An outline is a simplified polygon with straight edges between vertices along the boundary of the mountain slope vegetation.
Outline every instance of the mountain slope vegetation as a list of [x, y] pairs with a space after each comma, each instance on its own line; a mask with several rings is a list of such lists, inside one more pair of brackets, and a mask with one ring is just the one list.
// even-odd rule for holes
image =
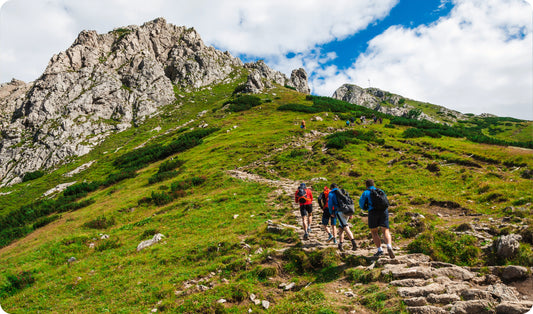
[[[231, 106], [239, 96], [233, 93], [243, 80], [182, 93], [181, 107], [168, 106], [159, 114], [146, 119], [145, 123], [110, 136], [87, 155], [16, 185], [2, 188], [0, 219], [5, 219], [22, 208], [27, 219], [20, 221], [25, 231], [2, 244], [0, 251], [0, 301], [7, 313], [42, 312], [162, 312], [211, 313], [261, 311], [334, 313], [355, 310], [367, 313], [407, 312], [406, 307], [387, 277], [378, 271], [362, 270], [356, 266], [369, 266], [368, 259], [360, 254], [339, 254], [334, 245], [321, 249], [314, 249], [301, 239], [297, 228], [286, 227], [275, 232], [269, 226], [276, 224], [298, 226], [291, 195], [277, 186], [238, 179], [230, 173], [237, 170], [274, 182], [306, 183], [314, 188], [315, 198], [323, 187], [335, 181], [356, 198], [364, 189], [364, 179], [373, 178], [387, 193], [391, 202], [391, 229], [399, 254], [421, 252], [443, 262], [476, 267], [511, 264], [533, 266], [531, 226], [533, 156], [531, 149], [471, 142], [466, 136], [419, 133], [413, 137], [408, 134], [418, 127], [394, 122], [394, 117], [382, 114], [383, 124], [364, 123], [346, 127], [346, 119], [372, 113], [369, 109], [332, 99], [309, 96], [279, 85], [255, 96], [261, 103], [248, 107]], [[472, 236], [454, 257], [444, 254], [443, 246], [422, 246], [415, 241], [433, 235], [435, 243], [445, 241], [439, 234], [456, 234], [459, 226], [470, 223], [487, 225], [493, 238], [481, 241]], [[512, 233], [522, 234], [519, 253], [511, 258], [499, 259], [490, 249], [493, 239]], [[355, 235], [362, 248], [373, 249], [362, 212], [352, 222]], [[61, 209], [53, 203], [40, 218], [33, 211], [44, 203], [70, 195], [76, 195], [66, 203], [82, 205]], [[157, 153], [195, 132], [203, 133], [191, 145], [178, 142], [179, 148], [164, 154]], [[137, 244], [158, 234], [165, 236], [157, 243], [138, 252]], [[73, 184], [65, 190], [45, 197], [44, 193], [61, 184]], [[517, 137], [506, 137], [514, 131], [501, 131], [496, 138], [505, 141], [522, 141]], [[346, 299], [335, 292], [340, 289], [353, 289], [355, 297]], [[320, 215], [315, 215], [313, 238], [327, 237], [316, 226]], [[292, 290], [279, 289], [279, 284], [290, 282], [296, 285]], [[89, 162], [89, 168], [73, 174], [68, 173]], [[256, 300], [268, 300], [270, 305], [254, 303], [252, 293]], [[299, 129], [300, 120], [307, 120], [307, 129]], [[511, 223], [499, 226], [503, 218]], [[314, 106], [321, 110], [303, 111]], [[447, 242], [461, 241], [452, 237]]]

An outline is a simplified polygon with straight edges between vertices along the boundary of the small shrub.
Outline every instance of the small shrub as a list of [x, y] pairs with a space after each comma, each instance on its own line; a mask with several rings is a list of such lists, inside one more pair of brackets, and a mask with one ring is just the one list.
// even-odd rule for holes
[[368, 284], [373, 281], [375, 281], [374, 274], [370, 271], [358, 268], [351, 268], [346, 271], [346, 279], [351, 282], [353, 283], [357, 283]]
[[424, 137], [425, 135], [424, 131], [417, 128], [408, 128], [402, 133], [402, 137], [407, 138], [413, 138]]
[[158, 206], [166, 205], [167, 204], [171, 202], [172, 202], [173, 198], [166, 192], [156, 192], [152, 191], [151, 196], [151, 201]]
[[260, 267], [257, 271], [257, 275], [259, 279], [264, 280], [270, 277], [273, 277], [277, 275], [277, 268], [273, 267]]
[[101, 252], [105, 250], [112, 249], [114, 249], [119, 247], [123, 244], [120, 243], [118, 238], [111, 238], [113, 239], [108, 239], [101, 242], [95, 248], [96, 251]]
[[173, 159], [163, 162], [159, 167], [158, 173], [162, 173], [171, 171], [176, 169], [177, 168], [181, 167], [184, 163], [184, 161], [176, 158], [174, 159]]
[[43, 176], [44, 176], [45, 172], [43, 171], [38, 170], [36, 171], [27, 173], [23, 176], [22, 181], [22, 182], [26, 182], [29, 181], [34, 180]]
[[169, 171], [165, 172], [157, 173], [150, 177], [148, 181], [149, 184], [153, 184], [170, 179], [175, 177], [179, 175], [179, 172], [177, 171]]
[[9, 274], [6, 276], [7, 284], [0, 288], [0, 297], [10, 296], [25, 288], [30, 286], [36, 281], [32, 274], [32, 272], [28, 271], [22, 271], [15, 275]]
[[115, 222], [114, 218], [107, 218], [104, 216], [100, 216], [95, 219], [87, 222], [83, 224], [84, 227], [94, 229], [105, 229], [115, 224]]

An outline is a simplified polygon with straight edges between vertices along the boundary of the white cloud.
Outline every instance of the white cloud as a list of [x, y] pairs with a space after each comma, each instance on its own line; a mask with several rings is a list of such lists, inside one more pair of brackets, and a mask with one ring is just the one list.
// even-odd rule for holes
[[340, 77], [348, 77], [347, 81], [366, 87], [369, 79], [371, 85], [415, 99], [438, 104], [464, 112], [482, 113], [487, 112], [503, 116], [510, 116], [533, 120], [533, 76], [532, 15], [531, 9], [524, 1], [488, 0], [456, 0], [450, 16], [439, 20], [431, 25], [408, 29], [401, 27], [392, 27], [369, 42], [369, 47], [366, 53], [360, 56], [352, 67], [343, 72], [337, 71], [329, 76], [319, 77], [314, 80], [315, 93], [331, 95], [335, 88], [329, 82]]
[[[162, 15], [170, 23], [197, 28], [205, 42], [236, 55], [244, 54], [257, 57], [274, 58], [284, 55], [289, 52], [303, 52], [312, 49], [315, 45], [346, 37], [366, 27], [371, 22], [385, 17], [398, 0], [338, 0], [333, 3], [328, 0], [266, 0], [256, 1], [234, 0], [221, 1], [213, 0], [181, 1], [163, 0], [93, 0], [89, 1], [77, 0], [11, 0], [4, 5], [0, 14], [0, 46], [2, 50], [0, 57], [0, 81], [5, 82], [14, 77], [28, 81], [37, 78], [43, 71], [49, 59], [53, 54], [68, 48], [80, 31], [86, 29], [93, 29], [101, 33], [105, 33], [117, 27], [134, 24], [139, 25]], [[16, 62], [6, 60], [5, 55], [16, 56]]]

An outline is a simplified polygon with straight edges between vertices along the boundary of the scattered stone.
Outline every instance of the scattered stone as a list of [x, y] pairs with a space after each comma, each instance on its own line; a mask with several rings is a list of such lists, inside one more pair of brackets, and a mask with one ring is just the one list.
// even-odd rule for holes
[[137, 246], [137, 251], [140, 251], [157, 243], [164, 237], [164, 235], [160, 233], [158, 233], [154, 235], [152, 239], [143, 241]]
[[255, 254], [259, 254], [263, 253], [263, 249], [261, 247], [257, 249], [254, 253]]
[[528, 276], [528, 270], [526, 267], [511, 265], [512, 266], [507, 266], [503, 271], [501, 277], [503, 280], [508, 281], [514, 281], [526, 279]]
[[292, 282], [288, 284], [286, 286], [285, 284], [284, 290], [286, 291], [290, 290], [295, 287], [295, 283], [293, 282]]
[[522, 236], [517, 234], [511, 234], [505, 235], [501, 237], [493, 243], [496, 249], [496, 254], [501, 257], [505, 259], [511, 258], [517, 253]]
[[252, 293], [252, 295], [251, 293], [249, 297], [251, 301], [254, 301], [256, 298], [255, 294]]
[[218, 303], [222, 303], [220, 304], [225, 303], [227, 302], [226, 299], [222, 299], [224, 298], [220, 299], [216, 302]]
[[344, 293], [346, 297], [352, 298], [356, 296], [354, 292], [352, 291], [347, 291]]
[[105, 240], [105, 239], [109, 239], [110, 236], [106, 234], [102, 234], [100, 238], [100, 239]]
[[70, 257], [68, 260], [68, 263], [72, 263], [78, 260], [74, 257]]
[[88, 245], [90, 249], [94, 249], [95, 247], [95, 243], [89, 243], [89, 245]]
[[270, 302], [266, 300], [262, 300], [261, 303], [263, 307], [263, 308], [268, 309], [270, 305]]
[[210, 288], [204, 285], [197, 285], [197, 288], [201, 291], [206, 291], [210, 289]]
[[235, 214], [234, 216], [233, 214], [233, 219], [237, 219], [239, 216], [239, 214]]

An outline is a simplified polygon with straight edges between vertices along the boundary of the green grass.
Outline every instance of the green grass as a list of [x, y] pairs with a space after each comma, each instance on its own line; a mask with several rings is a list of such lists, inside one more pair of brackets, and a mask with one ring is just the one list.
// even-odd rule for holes
[[[116, 160], [141, 146], [159, 145], [164, 147], [204, 123], [219, 130], [205, 136], [199, 145], [162, 159], [156, 158], [140, 166], [135, 175], [91, 191], [78, 201], [94, 200], [89, 206], [34, 222], [27, 236], [0, 250], [0, 291], [4, 291], [2, 306], [9, 313], [36, 312], [148, 312], [155, 308], [169, 312], [244, 312], [251, 308], [256, 312], [265, 311], [249, 302], [250, 292], [271, 302], [271, 310], [283, 313], [333, 313], [345, 310], [344, 306], [328, 302], [328, 284], [347, 276], [351, 283], [364, 283], [356, 289], [358, 306], [363, 305], [370, 312], [406, 312], [393, 290], [375, 274], [350, 268], [368, 261], [339, 259], [334, 250], [304, 251], [295, 232], [288, 229], [280, 234], [267, 233], [266, 220], [296, 223], [291, 216], [291, 196], [274, 194], [275, 187], [234, 179], [225, 172], [246, 165], [248, 171], [272, 179], [286, 178], [307, 184], [318, 191], [331, 182], [339, 183], [356, 199], [364, 190], [364, 180], [371, 177], [388, 195], [395, 218], [391, 221], [394, 237], [412, 242], [419, 232], [428, 237], [445, 228], [432, 210], [430, 202], [453, 202], [469, 212], [501, 217], [511, 215], [503, 209], [518, 205], [529, 211], [528, 198], [532, 180], [522, 176], [522, 171], [533, 168], [532, 150], [473, 143], [463, 138], [439, 137], [403, 138], [402, 134], [409, 127], [398, 125], [388, 129], [388, 118], [382, 124], [347, 127], [330, 111], [311, 113], [277, 110], [280, 106], [291, 104], [313, 105], [304, 95], [281, 86], [259, 96], [261, 104], [236, 113], [223, 108], [243, 79], [238, 79], [233, 83], [187, 93], [175, 88], [179, 100], [139, 126], [111, 136], [88, 154], [32, 180], [0, 190], [11, 193], [0, 197], [0, 217], [41, 198], [44, 192], [60, 183], [73, 182], [100, 182], [117, 171]], [[465, 249], [456, 254], [460, 265], [477, 265], [486, 261], [474, 248], [481, 246], [471, 239], [450, 239], [443, 236], [428, 253], [438, 260], [446, 260], [441, 253], [454, 249], [447, 244], [463, 240]], [[352, 229], [357, 239], [368, 239], [368, 229], [361, 219], [354, 219]], [[137, 244], [160, 232], [166, 237], [160, 242], [137, 253]], [[214, 286], [203, 293], [184, 286], [188, 281], [203, 279]], [[526, 244], [513, 262], [527, 264], [531, 255], [531, 244]], [[407, 213], [421, 212], [427, 217], [423, 224], [413, 226]], [[281, 294], [277, 285], [290, 279], [300, 288]], [[68, 178], [63, 175], [90, 161], [96, 161], [89, 169]], [[343, 138], [342, 145], [329, 145], [331, 138]], [[527, 219], [528, 215], [515, 212], [512, 219]], [[32, 274], [28, 281], [16, 279], [19, 274]], [[323, 109], [328, 100], [320, 98], [317, 106]], [[427, 165], [437, 165], [439, 172], [430, 172]], [[306, 119], [307, 129], [301, 130], [298, 123]], [[251, 246], [250, 252], [242, 248], [242, 240]], [[281, 247], [291, 247], [283, 254], [276, 252]], [[312, 181], [316, 177], [326, 177], [327, 181]], [[221, 297], [229, 301], [224, 304], [216, 303]], [[264, 254], [252, 254], [261, 246]], [[318, 115], [323, 121], [310, 121]], [[102, 239], [101, 234], [108, 234], [110, 239]], [[163, 178], [156, 175], [172, 172]], [[66, 261], [75, 256], [75, 263]], [[208, 110], [198, 119], [198, 113]]]

